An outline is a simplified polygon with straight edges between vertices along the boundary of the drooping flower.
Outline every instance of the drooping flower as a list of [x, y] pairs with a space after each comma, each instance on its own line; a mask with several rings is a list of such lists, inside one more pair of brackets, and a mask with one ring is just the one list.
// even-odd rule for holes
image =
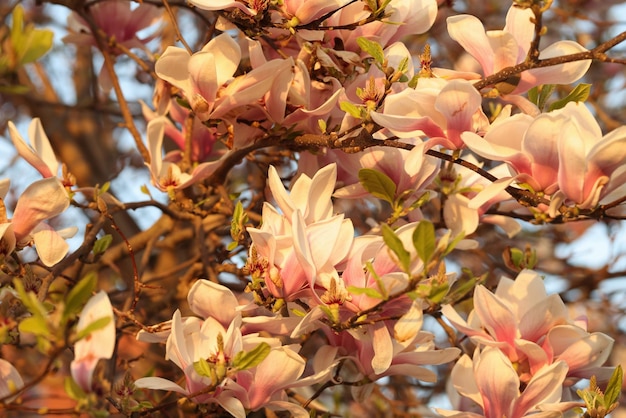
[[74, 350], [75, 357], [70, 366], [72, 377], [81, 388], [86, 392], [92, 391], [92, 381], [94, 369], [100, 359], [110, 359], [113, 353], [115, 347], [116, 335], [113, 311], [111, 303], [106, 292], [101, 291], [89, 299], [82, 311], [75, 331], [79, 333], [96, 322], [108, 319], [108, 322], [101, 327], [89, 333], [89, 334], [75, 343]]

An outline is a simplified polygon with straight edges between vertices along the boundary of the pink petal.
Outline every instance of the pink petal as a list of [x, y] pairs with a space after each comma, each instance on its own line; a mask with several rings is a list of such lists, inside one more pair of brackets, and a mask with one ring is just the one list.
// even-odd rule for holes
[[520, 382], [517, 373], [514, 369], [510, 361], [499, 349], [492, 347], [485, 347], [478, 357], [475, 352], [474, 359], [474, 376], [483, 400], [483, 407], [486, 418], [499, 418], [506, 417], [517, 418], [517, 415], [513, 416], [510, 413], [513, 403], [519, 395], [519, 388]]
[[59, 180], [55, 177], [51, 177], [34, 182], [24, 191], [18, 200], [12, 221], [15, 235], [17, 240], [19, 241], [26, 237], [41, 221], [57, 216], [68, 208], [69, 204], [69, 198], [65, 189]]
[[193, 312], [201, 317], [206, 318], [213, 317], [218, 321], [226, 328], [232, 322], [236, 309], [239, 305], [238, 301], [230, 289], [222, 285], [214, 283], [208, 280], [197, 280], [189, 291], [187, 298], [190, 308]]
[[479, 62], [483, 70], [485, 77], [494, 73], [494, 54], [482, 23], [478, 18], [470, 15], [460, 15], [447, 17], [447, 27], [450, 37], [456, 41], [471, 55]]

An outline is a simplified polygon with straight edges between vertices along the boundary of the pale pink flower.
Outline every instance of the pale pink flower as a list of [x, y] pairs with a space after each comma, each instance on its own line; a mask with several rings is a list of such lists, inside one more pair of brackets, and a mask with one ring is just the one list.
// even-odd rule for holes
[[[137, 33], [156, 23], [162, 13], [160, 9], [152, 5], [144, 3], [133, 9], [131, 1], [115, 0], [94, 3], [88, 8], [96, 26], [105, 34], [108, 39], [103, 42], [110, 54], [117, 55], [124, 54], [120, 48], [108, 46], [109, 38], [127, 49], [138, 48], [146, 51], [145, 44], [150, 41], [153, 37], [139, 38]], [[73, 12], [68, 16], [68, 26], [70, 33], [63, 38], [63, 42], [81, 45], [97, 46], [90, 27], [77, 13]], [[99, 83], [105, 91], [109, 91], [112, 87], [110, 75], [103, 65], [99, 75]]]
[[[396, 186], [396, 192], [394, 198], [409, 194], [410, 198], [405, 200], [405, 206], [408, 206], [420, 197], [436, 176], [441, 160], [425, 155], [425, 144], [420, 142], [410, 151], [397, 148], [379, 147], [373, 147], [366, 150], [360, 159], [361, 168], [373, 169], [383, 173], [393, 181]], [[360, 182], [341, 187], [333, 195], [339, 198], [362, 198], [370, 195]]]
[[513, 115], [494, 124], [483, 138], [470, 132], [463, 133], [462, 139], [471, 150], [485, 158], [497, 161], [505, 161], [511, 168], [515, 176], [512, 180], [529, 185], [534, 191], [556, 196], [552, 205], [555, 207], [562, 202], [574, 204], [580, 208], [593, 208], [604, 198], [621, 187], [626, 179], [626, 171], [621, 164], [626, 157], [626, 128], [618, 128], [603, 137], [599, 126], [593, 115], [583, 103], [570, 102], [564, 108], [542, 114], [535, 118], [523, 114]]
[[94, 370], [97, 364], [100, 359], [110, 359], [114, 351], [116, 338], [116, 331], [112, 306], [107, 294], [103, 291], [101, 291], [89, 299], [82, 311], [76, 329], [76, 333], [80, 332], [98, 320], [105, 318], [109, 319], [108, 323], [103, 327], [93, 331], [83, 338], [76, 342], [74, 349], [75, 358], [70, 365], [71, 373], [73, 378], [80, 387], [86, 392], [92, 391], [92, 379]]
[[182, 172], [178, 164], [169, 160], [170, 156], [163, 157], [163, 141], [165, 132], [170, 123], [165, 116], [160, 116], [150, 121], [147, 126], [147, 133], [148, 150], [151, 158], [150, 163], [145, 165], [150, 169], [152, 184], [160, 190], [168, 192], [172, 190], [182, 189], [203, 180], [213, 173], [221, 164], [220, 160], [202, 163], [194, 166], [190, 173]]
[[30, 142], [30, 146], [19, 133], [13, 122], [9, 121], [8, 124], [9, 132], [13, 143], [17, 150], [19, 155], [27, 161], [32, 166], [38, 170], [44, 178], [53, 177], [57, 176], [59, 164], [39, 118], [34, 118], [31, 122], [28, 129], [28, 135]]
[[[435, 0], [391, 0], [387, 6], [385, 13], [389, 15], [382, 21], [377, 21], [360, 26], [353, 30], [337, 30], [327, 35], [329, 39], [340, 38], [347, 51], [361, 52], [356, 40], [360, 37], [365, 37], [380, 44], [383, 48], [392, 43], [408, 35], [415, 35], [427, 32], [433, 24], [437, 15], [437, 5]], [[354, 2], [331, 16], [327, 21], [327, 26], [335, 26], [352, 24], [368, 17], [370, 13], [364, 6], [364, 2]]]
[[[517, 373], [510, 359], [495, 347], [486, 347], [475, 351], [472, 359], [464, 354], [455, 365], [451, 375], [453, 386], [461, 395], [472, 400], [481, 407], [485, 418], [519, 418], [527, 416], [542, 418], [560, 416], [556, 411], [569, 409], [574, 406], [570, 403], [557, 404], [561, 399], [562, 387], [567, 371], [567, 363], [559, 361], [538, 370], [527, 383], [522, 386]], [[482, 416], [474, 413], [460, 413], [456, 411], [440, 411], [444, 416], [473, 418]], [[541, 409], [551, 409], [543, 413]]]
[[[34, 244], [41, 260], [46, 266], [51, 266], [59, 262], [67, 253], [69, 247], [63, 238], [68, 238], [74, 235], [76, 228], [70, 228], [60, 231], [56, 231], [43, 222], [64, 212], [69, 206], [69, 197], [65, 188], [56, 177], [49, 177], [35, 182], [28, 186], [19, 198], [11, 220], [0, 224], [0, 234], [5, 242], [3, 250], [9, 253], [16, 248], [20, 249]], [[4, 180], [0, 186], [0, 199], [4, 199], [9, 189], [9, 180]]]
[[[503, 30], [485, 31], [483, 24], [478, 18], [470, 15], [460, 15], [448, 17], [447, 22], [449, 35], [455, 40], [471, 55], [481, 64], [484, 76], [489, 76], [505, 68], [517, 65], [525, 60], [534, 36], [534, 25], [531, 20], [533, 14], [530, 8], [522, 8], [511, 6], [506, 18], [506, 24]], [[547, 67], [528, 70], [521, 73], [521, 79], [511, 94], [520, 94], [535, 86], [543, 84], [570, 84], [581, 78], [587, 72], [592, 60], [583, 60]], [[587, 51], [581, 45], [572, 41], [559, 41], [540, 51], [539, 59], [543, 59]]]
[[4, 359], [0, 359], [0, 399], [7, 397], [7, 399], [3, 402], [12, 402], [15, 398], [9, 396], [24, 387], [24, 383], [22, 378], [17, 370], [13, 365]]
[[286, 69], [294, 65], [290, 59], [277, 59], [268, 62], [242, 76], [233, 78], [242, 56], [240, 47], [229, 34], [225, 33], [214, 38], [198, 52], [191, 55], [185, 49], [169, 46], [156, 63], [155, 71], [160, 78], [180, 89], [192, 110], [203, 121], [213, 118], [229, 118], [227, 114], [236, 108], [256, 104], [274, 85], [274, 81]]
[[214, 11], [231, 9], [235, 8], [240, 10], [250, 16], [254, 16], [263, 8], [250, 7], [246, 7], [251, 6], [255, 3], [264, 3], [264, 0], [258, 1], [247, 1], [239, 0], [241, 1], [221, 0], [190, 0], [190, 3], [197, 7], [201, 9]]
[[438, 144], [450, 149], [457, 149], [465, 147], [460, 135], [465, 132], [482, 132], [488, 127], [488, 119], [481, 109], [482, 99], [478, 91], [466, 80], [457, 80], [447, 81], [443, 79], [427, 78], [420, 81], [415, 89], [405, 89], [398, 93], [390, 95], [385, 99], [383, 109], [371, 113], [372, 120], [400, 138], [411, 138], [417, 136], [427, 136], [432, 144], [428, 148]]
[[570, 319], [567, 309], [558, 294], [548, 295], [541, 276], [530, 270], [523, 270], [514, 281], [507, 278], [502, 278], [494, 294], [481, 285], [476, 287], [474, 294], [474, 309], [470, 313], [466, 322], [449, 304], [442, 307], [442, 313], [459, 331], [469, 336], [476, 344], [497, 347], [513, 362], [520, 364], [520, 378], [525, 382], [540, 369], [546, 365], [562, 360], [568, 365], [567, 375], [573, 377], [589, 377], [593, 374], [602, 374], [600, 378], [605, 378], [606, 370], [600, 367], [609, 356], [614, 340], [601, 333], [588, 333], [585, 329], [580, 327], [581, 322]]
[[268, 264], [260, 274], [264, 275], [266, 284], [270, 292], [277, 297], [294, 298], [297, 292], [306, 288], [311, 291], [317, 284], [328, 290], [331, 281], [339, 282], [336, 267], [347, 255], [354, 237], [354, 229], [352, 223], [342, 215], [333, 215], [333, 207], [331, 197], [335, 184], [337, 167], [333, 164], [322, 169], [312, 178], [302, 174], [292, 183], [291, 193], [287, 193], [275, 169], [270, 167], [268, 183], [273, 196], [278, 205], [278, 209], [265, 202], [263, 209], [263, 225], [259, 228], [247, 228], [253, 242], [253, 251]]

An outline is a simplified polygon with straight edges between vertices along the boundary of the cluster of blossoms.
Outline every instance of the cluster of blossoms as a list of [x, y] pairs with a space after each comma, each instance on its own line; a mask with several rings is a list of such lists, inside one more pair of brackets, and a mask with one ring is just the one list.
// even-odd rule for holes
[[[237, 418], [264, 408], [298, 417], [309, 417], [308, 403], [295, 403], [296, 395], [317, 398], [312, 388], [349, 384], [352, 398], [363, 403], [381, 379], [400, 374], [428, 383], [438, 380], [434, 366], [453, 362], [450, 383], [461, 397], [451, 411], [437, 410], [442, 416], [502, 418], [551, 416], [582, 405], [572, 400], [568, 389], [581, 379], [608, 380], [613, 370], [603, 367], [614, 341], [602, 333], [588, 332], [584, 318], [571, 318], [560, 296], [547, 294], [540, 274], [524, 269], [515, 280], [501, 278], [494, 293], [480, 284], [473, 293], [473, 308], [465, 320], [452, 290], [457, 278], [444, 259], [452, 251], [477, 247], [471, 236], [482, 222], [497, 224], [511, 236], [522, 228], [512, 215], [545, 222], [587, 214], [625, 195], [626, 128], [621, 127], [604, 136], [588, 107], [574, 100], [548, 113], [522, 94], [547, 83], [573, 84], [588, 71], [590, 60], [580, 60], [522, 72], [512, 83], [498, 83], [490, 95], [503, 101], [497, 115], [486, 115], [485, 97], [473, 82], [524, 62], [537, 35], [532, 8], [511, 6], [503, 30], [487, 32], [476, 17], [464, 15], [447, 18], [448, 33], [476, 60], [483, 73], [434, 68], [427, 48], [418, 69], [401, 38], [427, 32], [438, 17], [436, 0], [347, 1], [343, 0], [226, 1], [190, 0], [199, 9], [220, 12], [215, 25], [222, 32], [197, 51], [169, 45], [155, 62], [156, 85], [152, 107], [142, 102], [146, 124], [147, 164], [153, 185], [176, 201], [198, 197], [189, 207], [202, 206], [199, 189], [217, 179], [256, 149], [283, 146], [298, 152], [296, 173], [286, 189], [279, 167], [266, 163], [268, 200], [262, 204], [262, 223], [252, 227], [240, 213], [238, 219], [248, 252], [241, 269], [250, 279], [241, 297], [222, 284], [202, 279], [193, 282], [186, 299], [194, 316], [185, 316], [176, 308], [170, 321], [144, 327], [136, 336], [141, 343], [165, 344], [165, 356], [183, 372], [182, 384], [160, 377], [135, 376], [133, 389], [170, 391], [215, 412], [221, 408]], [[8, 180], [0, 181], [0, 251], [4, 256], [34, 244], [45, 267], [58, 264], [70, 249], [64, 240], [76, 230], [54, 231], [45, 221], [64, 212], [78, 191], [70, 174], [57, 177], [59, 165], [40, 122], [35, 118], [29, 128], [29, 146], [11, 122], [8, 129], [19, 154], [44, 176], [21, 193], [10, 220], [3, 202], [9, 190]], [[75, 329], [74, 360], [69, 367], [74, 381], [85, 394], [94, 392], [93, 374], [99, 360], [112, 358], [116, 340], [113, 308], [106, 292], [89, 293]], [[157, 20], [156, 8], [145, 4], [133, 9], [118, 0], [100, 2], [91, 8], [95, 23], [72, 15], [67, 43], [100, 45], [92, 32], [94, 23], [112, 40], [108, 54], [119, 56], [128, 48], [145, 47], [150, 38], [138, 39], [137, 32]], [[10, 402], [25, 384], [14, 366], [0, 358], [0, 400]], [[439, 314], [471, 343], [444, 342], [423, 328], [428, 314]], [[371, 214], [383, 214], [380, 199], [392, 206], [386, 223], [367, 217], [360, 226], [343, 210], [357, 200]], [[538, 52], [537, 60], [587, 51], [574, 41], [560, 41]], [[102, 71], [99, 82], [107, 92], [111, 87], [110, 74]], [[167, 137], [178, 149], [165, 153]], [[119, 316], [137, 322], [133, 313]], [[107, 16], [121, 17], [114, 25]]]

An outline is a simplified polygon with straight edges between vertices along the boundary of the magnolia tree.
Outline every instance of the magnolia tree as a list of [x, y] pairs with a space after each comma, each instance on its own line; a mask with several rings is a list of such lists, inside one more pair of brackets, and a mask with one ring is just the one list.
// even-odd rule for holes
[[[618, 408], [622, 385], [619, 341], [623, 342], [623, 291], [607, 285], [626, 275], [621, 262], [620, 223], [626, 213], [626, 129], [620, 121], [624, 78], [619, 46], [626, 38], [610, 20], [620, 12], [614, 2], [527, 0], [492, 2], [417, 0], [189, 0], [99, 1], [45, 0], [35, 5], [11, 1], [1, 7], [0, 92], [5, 133], [0, 191], [0, 408], [11, 414], [88, 414], [307, 417], [312, 416], [603, 417]], [[585, 249], [604, 245], [605, 261], [584, 258], [570, 241]]]

